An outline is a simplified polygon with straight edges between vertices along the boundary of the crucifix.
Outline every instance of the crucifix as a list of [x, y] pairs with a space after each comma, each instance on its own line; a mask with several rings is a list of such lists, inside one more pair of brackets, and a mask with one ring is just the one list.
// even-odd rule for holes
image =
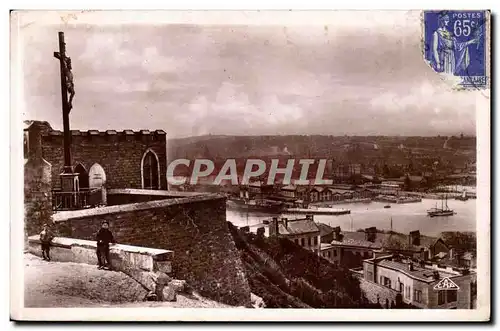
[[62, 107], [64, 136], [64, 167], [63, 172], [61, 175], [61, 182], [62, 190], [66, 192], [74, 192], [79, 191], [78, 174], [74, 173], [71, 160], [71, 134], [69, 122], [69, 114], [72, 108], [72, 103], [75, 92], [74, 88], [71, 62], [70, 58], [66, 56], [66, 52], [63, 32], [59, 32], [59, 52], [54, 52], [54, 57], [58, 59], [60, 63], [61, 94], [62, 98]]

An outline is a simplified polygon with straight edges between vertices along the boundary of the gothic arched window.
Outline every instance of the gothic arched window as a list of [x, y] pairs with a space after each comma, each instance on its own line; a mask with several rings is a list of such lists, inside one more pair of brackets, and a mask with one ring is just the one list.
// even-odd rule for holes
[[142, 164], [142, 189], [150, 189], [157, 190], [160, 188], [159, 181], [159, 164], [157, 155], [151, 150], [147, 150], [143, 157]]

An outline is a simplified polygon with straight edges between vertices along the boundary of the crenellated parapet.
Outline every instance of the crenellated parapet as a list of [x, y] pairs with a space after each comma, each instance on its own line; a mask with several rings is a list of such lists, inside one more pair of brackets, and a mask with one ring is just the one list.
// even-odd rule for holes
[[[122, 131], [112, 130], [101, 131], [97, 130], [89, 130], [85, 131], [79, 130], [71, 130], [72, 137], [75, 139], [91, 140], [96, 138], [102, 141], [108, 140], [112, 142], [121, 141], [131, 141], [135, 140], [144, 141], [158, 141], [166, 139], [166, 132], [163, 130], [140, 130], [136, 131], [127, 129]], [[43, 134], [44, 140], [55, 141], [62, 140], [64, 135], [63, 131], [57, 130], [53, 130]]]
[[[162, 130], [111, 130], [71, 130], [71, 157], [74, 168], [78, 165], [87, 172], [97, 163], [106, 175], [106, 188], [131, 188], [140, 189], [152, 183], [150, 177], [158, 178], [151, 187], [157, 187], [161, 189], [167, 189], [166, 175], [167, 163], [167, 133]], [[36, 152], [42, 155], [52, 166], [52, 182], [53, 188], [58, 188], [59, 176], [64, 166], [64, 132], [60, 130], [53, 130], [47, 122], [30, 121], [25, 123], [25, 137], [26, 155]], [[41, 127], [38, 134], [34, 134], [37, 127]], [[148, 171], [150, 166], [153, 166], [152, 174]], [[147, 160], [144, 156], [149, 152]], [[29, 140], [29, 135], [34, 136]]]

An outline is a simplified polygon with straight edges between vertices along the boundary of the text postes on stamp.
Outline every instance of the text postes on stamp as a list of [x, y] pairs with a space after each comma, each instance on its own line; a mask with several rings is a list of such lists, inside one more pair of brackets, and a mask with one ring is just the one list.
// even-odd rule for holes
[[424, 54], [425, 58], [434, 70], [439, 73], [457, 78], [459, 87], [466, 88], [485, 88], [488, 84], [485, 40], [487, 25], [488, 11], [425, 11], [423, 19], [424, 29]]

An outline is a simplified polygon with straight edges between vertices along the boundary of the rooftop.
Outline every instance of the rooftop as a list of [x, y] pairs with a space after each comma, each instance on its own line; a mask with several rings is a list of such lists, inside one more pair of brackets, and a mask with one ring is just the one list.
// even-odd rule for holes
[[300, 219], [298, 220], [288, 220], [286, 228], [283, 223], [279, 223], [279, 233], [287, 235], [304, 234], [308, 233], [321, 232], [314, 220], [310, 219]]
[[281, 188], [283, 190], [292, 191], [296, 190], [296, 186], [292, 185], [288, 185]]
[[[455, 273], [442, 270], [437, 271], [437, 270], [429, 268], [421, 267], [417, 264], [413, 263], [413, 270], [409, 270], [407, 263], [386, 259], [379, 262], [378, 265], [380, 267], [384, 267], [390, 269], [399, 271], [413, 278], [430, 283], [441, 279], [446, 277], [450, 277], [457, 276], [458, 272]], [[439, 277], [436, 280], [434, 277], [434, 272], [437, 272]]]
[[319, 228], [320, 232], [320, 234], [322, 237], [330, 234], [334, 232], [334, 228], [326, 224], [322, 223], [317, 223], [317, 227]]
[[331, 244], [325, 243], [320, 243], [320, 249], [323, 250], [329, 249], [333, 247], [335, 247]]
[[434, 244], [436, 238], [420, 235], [420, 245], [409, 245], [409, 235], [398, 233], [382, 233], [376, 232], [375, 239], [373, 242], [366, 240], [365, 232], [343, 232], [343, 237], [342, 241], [332, 241], [333, 246], [334, 245], [353, 246], [366, 248], [379, 249], [383, 247], [391, 249], [412, 250], [420, 250], [423, 248], [427, 248]]

